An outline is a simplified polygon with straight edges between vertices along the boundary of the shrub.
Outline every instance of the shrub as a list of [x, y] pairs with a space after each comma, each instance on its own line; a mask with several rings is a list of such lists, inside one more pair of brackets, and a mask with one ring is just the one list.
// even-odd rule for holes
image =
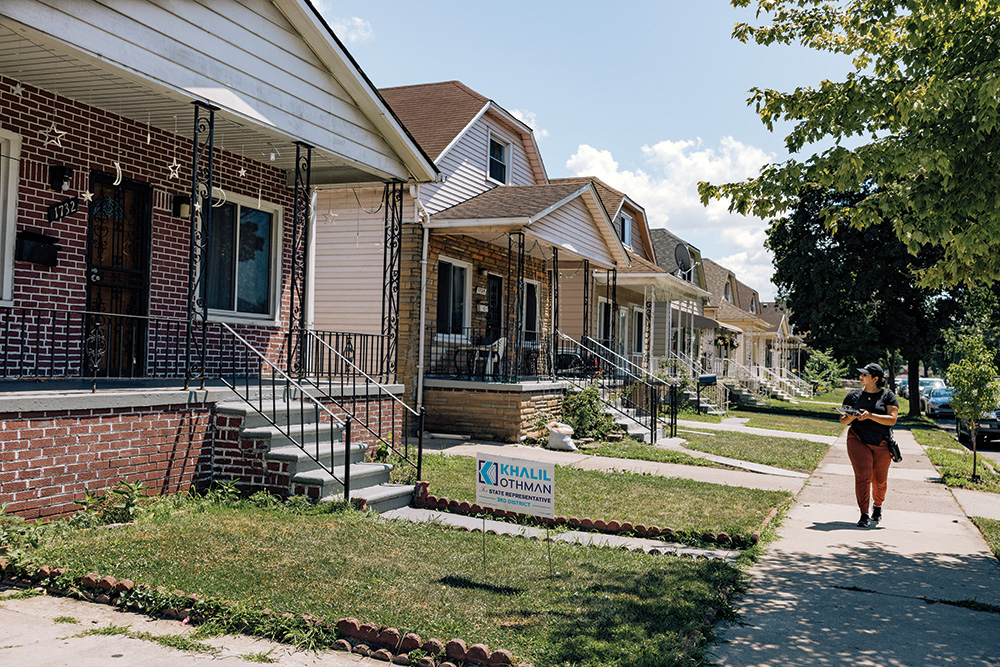
[[574, 434], [576, 438], [588, 437], [598, 439], [604, 439], [617, 428], [612, 416], [602, 411], [599, 389], [596, 383], [592, 383], [580, 392], [568, 392], [563, 396], [562, 407], [563, 420], [574, 429]]

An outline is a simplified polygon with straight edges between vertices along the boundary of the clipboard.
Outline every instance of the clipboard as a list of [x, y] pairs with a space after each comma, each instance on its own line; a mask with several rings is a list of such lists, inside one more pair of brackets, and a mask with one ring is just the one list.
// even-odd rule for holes
[[841, 414], [846, 415], [859, 415], [860, 411], [850, 407], [846, 406], [840, 406], [835, 409]]

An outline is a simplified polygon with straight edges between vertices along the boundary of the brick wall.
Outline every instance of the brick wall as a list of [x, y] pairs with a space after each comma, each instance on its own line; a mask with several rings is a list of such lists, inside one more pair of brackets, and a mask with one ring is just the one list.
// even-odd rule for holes
[[528, 437], [540, 437], [547, 432], [540, 427], [540, 414], [557, 419], [561, 414], [561, 402], [563, 393], [561, 387], [522, 391], [505, 389], [501, 384], [496, 389], [425, 387], [424, 402], [427, 412], [426, 431], [457, 434], [506, 442], [516, 442]]
[[[60, 246], [58, 266], [48, 267], [26, 262], [15, 262], [13, 306], [80, 311], [85, 305], [88, 204], [81, 199], [79, 212], [50, 223], [47, 218], [47, 207], [72, 196], [80, 196], [90, 188], [91, 170], [115, 174], [114, 162], [120, 162], [124, 178], [150, 184], [153, 189], [148, 314], [154, 317], [186, 318], [188, 292], [189, 220], [173, 217], [171, 209], [173, 194], [190, 194], [193, 143], [184, 137], [146, 125], [142, 119], [129, 119], [23, 84], [23, 95], [17, 96], [11, 90], [16, 81], [0, 75], [0, 115], [5, 129], [19, 134], [22, 140], [16, 229], [34, 231], [56, 237]], [[281, 271], [282, 311], [288, 311], [293, 191], [286, 185], [283, 172], [264, 162], [249, 160], [226, 150], [225, 137], [215, 132], [214, 185], [224, 191], [284, 206], [283, 262]], [[54, 192], [49, 185], [49, 164], [72, 166], [73, 174], [68, 192]], [[279, 348], [271, 342], [278, 332], [265, 327], [240, 326], [236, 329], [262, 347]], [[58, 145], [47, 143], [45, 133], [53, 127], [65, 133]], [[177, 118], [177, 127], [188, 128], [193, 121], [193, 113]], [[175, 158], [180, 165], [179, 178], [170, 179], [170, 166]]]
[[0, 501], [10, 503], [8, 510], [30, 520], [75, 512], [74, 500], [82, 498], [85, 490], [101, 492], [113, 487], [120, 481], [141, 481], [155, 493], [176, 493], [207, 479], [211, 406], [206, 403], [138, 408], [116, 408], [59, 412], [20, 413], [3, 415], [4, 438], [0, 440]]

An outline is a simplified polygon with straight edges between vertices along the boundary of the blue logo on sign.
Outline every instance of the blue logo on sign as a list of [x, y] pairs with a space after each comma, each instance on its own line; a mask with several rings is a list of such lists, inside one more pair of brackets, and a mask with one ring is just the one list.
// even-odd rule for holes
[[484, 484], [493, 485], [497, 485], [497, 467], [494, 461], [479, 461], [479, 470], [478, 474], [479, 482]]

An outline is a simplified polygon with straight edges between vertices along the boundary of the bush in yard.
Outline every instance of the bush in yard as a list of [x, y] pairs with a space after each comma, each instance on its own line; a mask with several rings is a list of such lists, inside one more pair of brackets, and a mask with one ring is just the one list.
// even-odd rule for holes
[[574, 429], [574, 436], [578, 438], [588, 437], [602, 440], [617, 428], [612, 416], [602, 411], [599, 390], [597, 384], [593, 383], [581, 391], [577, 392], [570, 391], [563, 395], [562, 410], [563, 420]]
[[835, 387], [839, 387], [841, 379], [848, 373], [848, 367], [834, 359], [831, 349], [824, 352], [816, 349], [809, 358], [803, 371], [804, 378], [815, 384], [821, 392]]
[[969, 426], [973, 456], [972, 481], [978, 481], [977, 468], [977, 422], [985, 412], [995, 410], [1000, 396], [1000, 383], [997, 379], [997, 370], [993, 364], [994, 352], [986, 347], [981, 333], [977, 332], [959, 338], [956, 349], [959, 359], [947, 368], [947, 380], [954, 390], [951, 401], [956, 417]]

